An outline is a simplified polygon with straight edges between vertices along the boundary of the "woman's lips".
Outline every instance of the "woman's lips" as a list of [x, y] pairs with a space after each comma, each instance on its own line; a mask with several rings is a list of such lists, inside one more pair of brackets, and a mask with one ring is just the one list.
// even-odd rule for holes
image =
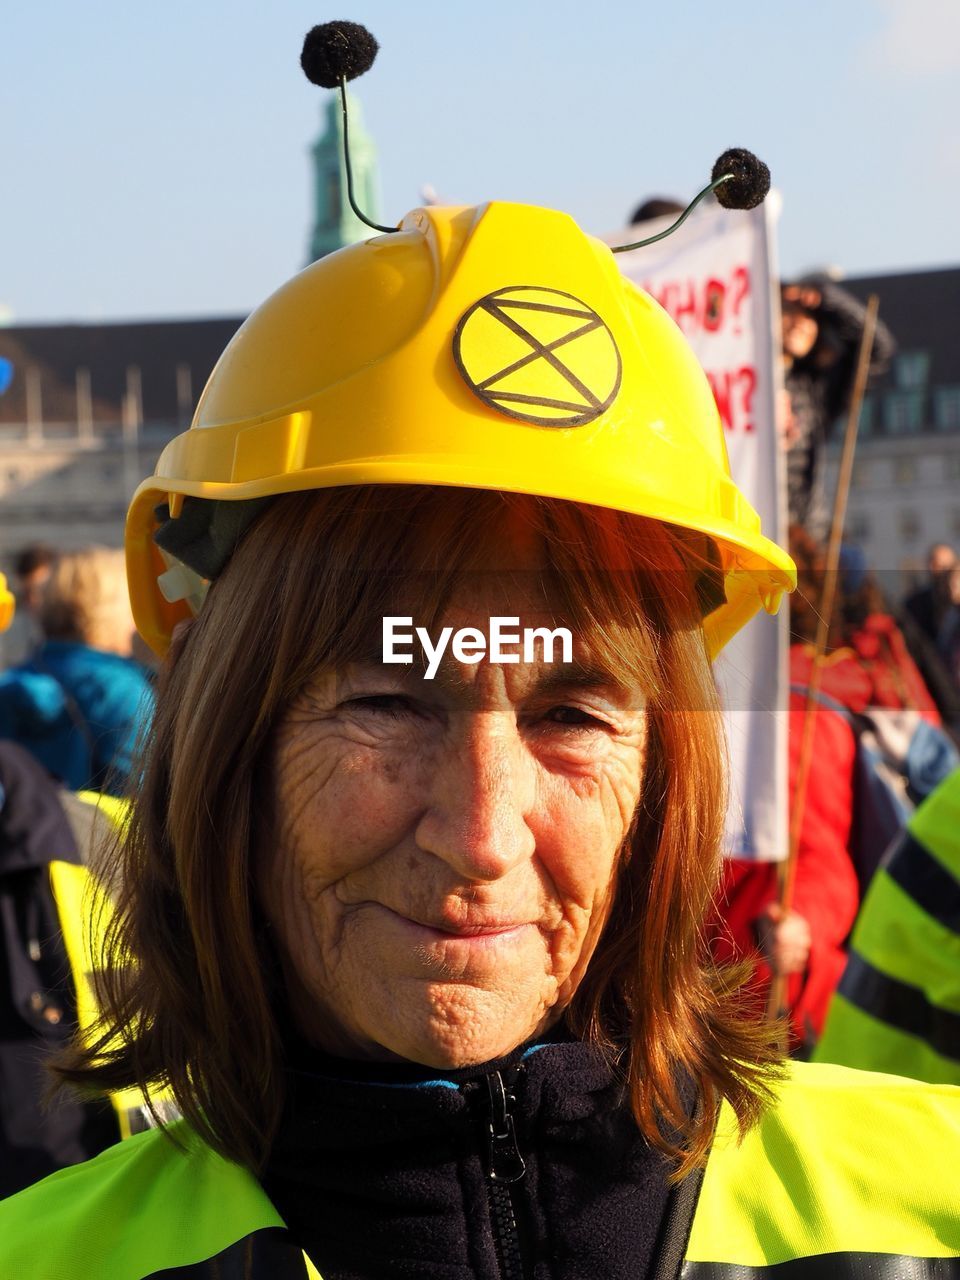
[[457, 944], [481, 945], [514, 938], [533, 926], [530, 921], [492, 920], [460, 925], [444, 922], [428, 923], [388, 908], [383, 908], [403, 927], [419, 937], [419, 941], [440, 941]]
[[410, 922], [449, 936], [461, 937], [488, 936], [513, 931], [524, 926], [528, 922], [502, 922], [464, 926], [450, 926], [443, 924], [431, 924], [407, 917]]

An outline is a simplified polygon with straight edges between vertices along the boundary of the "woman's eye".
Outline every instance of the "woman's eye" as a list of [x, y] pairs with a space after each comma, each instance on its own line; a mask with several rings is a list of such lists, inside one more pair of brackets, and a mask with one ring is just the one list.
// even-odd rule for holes
[[366, 696], [350, 699], [346, 705], [355, 709], [371, 711], [391, 718], [398, 719], [413, 713], [414, 709], [409, 699], [401, 695], [384, 694]]
[[606, 722], [575, 706], [561, 705], [550, 709], [544, 717], [547, 721], [564, 726], [579, 728], [599, 728], [604, 729], [610, 727]]

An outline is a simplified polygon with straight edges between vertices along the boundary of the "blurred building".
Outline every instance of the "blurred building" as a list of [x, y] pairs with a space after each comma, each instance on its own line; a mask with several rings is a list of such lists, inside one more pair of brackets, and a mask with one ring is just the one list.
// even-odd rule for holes
[[152, 472], [162, 446], [189, 425], [196, 399], [221, 352], [243, 318], [0, 328], [0, 568], [9, 566], [10, 555], [29, 542], [43, 540], [68, 549], [92, 542], [121, 546], [126, 506], [139, 481]]
[[[372, 231], [353, 213], [348, 200], [343, 141], [343, 121], [339, 94], [328, 95], [322, 108], [326, 127], [311, 148], [314, 195], [314, 217], [307, 260], [308, 264], [344, 246], [369, 237]], [[375, 222], [380, 222], [378, 169], [375, 144], [364, 128], [360, 104], [353, 94], [348, 94], [350, 156], [355, 199], [366, 216]]]
[[[840, 280], [841, 285], [863, 301], [872, 293], [879, 295], [881, 316], [896, 338], [898, 349], [888, 372], [873, 385], [865, 398], [846, 522], [846, 538], [865, 548], [870, 565], [881, 573], [885, 584], [894, 594], [904, 590], [923, 569], [928, 546], [940, 540], [960, 548], [960, 340], [960, 267], [952, 268]], [[831, 481], [835, 478], [843, 426], [839, 424], [830, 449]]]
[[[11, 555], [30, 541], [44, 540], [68, 548], [94, 542], [120, 546], [127, 503], [140, 480], [151, 473], [163, 445], [189, 425], [196, 400], [221, 351], [242, 322], [243, 316], [203, 320], [0, 327], [0, 569], [8, 568]], [[960, 325], [960, 268], [843, 280], [843, 286], [863, 299], [876, 290], [881, 300], [881, 313], [899, 342], [891, 368], [866, 396], [847, 520], [847, 537], [863, 546], [872, 565], [884, 572], [893, 591], [905, 588], [912, 573], [921, 570], [928, 545], [940, 539], [960, 546], [960, 346], [954, 334]], [[839, 442], [829, 447], [835, 473]]]

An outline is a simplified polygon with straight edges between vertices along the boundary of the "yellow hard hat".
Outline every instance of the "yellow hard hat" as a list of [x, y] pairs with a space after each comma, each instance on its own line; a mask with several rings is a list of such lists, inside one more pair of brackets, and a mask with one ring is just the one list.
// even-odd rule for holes
[[173, 626], [201, 600], [200, 582], [155, 545], [164, 503], [174, 525], [185, 518], [184, 498], [242, 501], [309, 489], [371, 484], [426, 484], [500, 490], [562, 499], [647, 516], [708, 535], [719, 549], [726, 599], [704, 622], [713, 652], [762, 607], [774, 612], [783, 592], [796, 584], [790, 557], [761, 534], [759, 518], [731, 479], [721, 421], [707, 380], [677, 326], [654, 301], [622, 276], [608, 247], [583, 233], [567, 214], [530, 206], [492, 202], [479, 207], [415, 209], [394, 232], [342, 249], [304, 269], [255, 311], [232, 339], [209, 379], [190, 429], [170, 443], [132, 501], [127, 523], [128, 576], [136, 624], [150, 647], [163, 654]]
[[6, 631], [12, 623], [15, 613], [15, 597], [9, 589], [5, 575], [0, 572], [0, 633]]

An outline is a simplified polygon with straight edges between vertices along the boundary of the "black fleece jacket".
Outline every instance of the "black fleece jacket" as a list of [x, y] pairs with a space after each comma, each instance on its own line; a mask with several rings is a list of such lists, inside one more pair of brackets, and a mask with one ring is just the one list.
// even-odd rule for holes
[[640, 1134], [608, 1065], [594, 1049], [573, 1040], [527, 1047], [505, 1060], [442, 1077], [414, 1067], [370, 1068], [301, 1051], [289, 1075], [289, 1102], [263, 1179], [264, 1189], [326, 1280], [570, 1280], [644, 1280], [659, 1250], [668, 1198], [668, 1163]]

